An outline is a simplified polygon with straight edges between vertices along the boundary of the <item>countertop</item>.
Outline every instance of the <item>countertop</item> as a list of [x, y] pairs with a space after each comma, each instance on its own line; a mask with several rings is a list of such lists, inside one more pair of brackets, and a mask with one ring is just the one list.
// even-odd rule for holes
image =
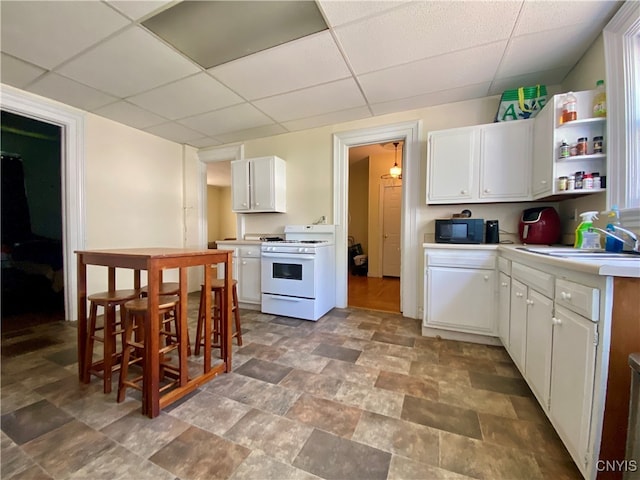
[[613, 259], [580, 259], [556, 257], [518, 249], [523, 244], [457, 244], [423, 243], [423, 248], [467, 250], [496, 250], [504, 256], [512, 260], [527, 260], [595, 275], [640, 278], [640, 257], [636, 260], [628, 259], [617, 260]]
[[220, 240], [215, 242], [218, 245], [227, 245], [231, 244], [236, 245], [261, 245], [263, 242], [259, 240]]

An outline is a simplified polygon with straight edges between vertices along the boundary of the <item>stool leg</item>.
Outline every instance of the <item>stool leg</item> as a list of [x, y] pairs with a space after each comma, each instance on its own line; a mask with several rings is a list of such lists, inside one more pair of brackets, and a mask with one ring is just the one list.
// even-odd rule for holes
[[235, 284], [232, 289], [233, 301], [234, 314], [236, 330], [237, 342], [238, 346], [242, 346], [242, 337], [241, 328], [240, 315], [238, 301], [237, 289]]
[[103, 390], [105, 394], [111, 393], [111, 385], [113, 358], [115, 350], [114, 339], [115, 309], [114, 305], [109, 304], [105, 307], [104, 318], [104, 330], [103, 359]]
[[89, 326], [87, 336], [85, 352], [85, 358], [83, 375], [82, 379], [84, 383], [90, 383], [90, 372], [93, 362], [93, 351], [96, 326], [97, 312], [97, 304], [92, 301], [90, 305]]
[[206, 300], [204, 295], [206, 294], [204, 287], [201, 288], [200, 302], [199, 306], [197, 326], [196, 330], [195, 351], [195, 355], [200, 355], [200, 348], [203, 342], [202, 336], [203, 338], [204, 323], [203, 321], [205, 313], [204, 311]]
[[126, 387], [124, 383], [127, 377], [131, 350], [130, 340], [133, 334], [132, 319], [130, 315], [125, 316], [123, 328], [123, 346], [122, 361], [118, 385], [117, 402], [119, 403], [123, 401], [125, 396]]
[[220, 290], [216, 290], [214, 293], [214, 311], [212, 317], [212, 325], [213, 343], [217, 345], [222, 343], [220, 341], [221, 333], [221, 321], [222, 313], [226, 307], [225, 306], [222, 293], [224, 293]]

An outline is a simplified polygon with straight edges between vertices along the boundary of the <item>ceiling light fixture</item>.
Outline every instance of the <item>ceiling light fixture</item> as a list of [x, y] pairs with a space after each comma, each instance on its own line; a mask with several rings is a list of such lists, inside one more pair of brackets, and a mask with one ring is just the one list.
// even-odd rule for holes
[[390, 169], [388, 174], [381, 175], [381, 179], [402, 179], [402, 171], [401, 167], [397, 164], [397, 151], [399, 142], [393, 142], [395, 149], [394, 165]]

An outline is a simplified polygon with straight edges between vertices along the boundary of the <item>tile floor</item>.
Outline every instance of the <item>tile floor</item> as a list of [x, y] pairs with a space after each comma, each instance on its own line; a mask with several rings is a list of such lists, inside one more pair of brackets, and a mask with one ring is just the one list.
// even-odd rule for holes
[[[75, 323], [58, 322], [6, 333], [2, 338], [1, 393], [1, 475], [2, 480], [37, 479], [204, 479], [426, 479], [578, 479], [582, 477], [503, 348], [420, 337], [420, 322], [396, 315], [357, 309], [334, 310], [316, 323], [243, 310], [244, 346], [234, 348], [234, 372], [220, 376], [165, 410], [153, 420], [141, 415], [138, 392], [130, 393], [122, 404], [116, 403], [115, 392], [104, 396], [100, 379], [94, 378], [89, 386], [77, 382]], [[190, 295], [190, 318], [195, 321], [198, 298]]]

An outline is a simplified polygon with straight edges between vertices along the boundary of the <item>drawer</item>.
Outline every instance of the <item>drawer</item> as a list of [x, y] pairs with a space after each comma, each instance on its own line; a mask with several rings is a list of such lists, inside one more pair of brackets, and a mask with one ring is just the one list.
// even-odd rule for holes
[[239, 252], [241, 257], [260, 257], [261, 255], [261, 246], [259, 245], [252, 246], [254, 245], [250, 246], [244, 246], [240, 247], [240, 252]]
[[517, 279], [534, 289], [550, 298], [554, 298], [555, 277], [554, 276], [533, 268], [514, 262], [512, 262], [511, 269], [511, 273], [512, 277]]
[[498, 257], [497, 261], [498, 265], [498, 270], [508, 275], [511, 275], [511, 261], [502, 257]]
[[441, 252], [426, 252], [426, 266], [442, 266], [468, 268], [495, 269], [496, 261], [496, 257], [494, 252], [478, 252], [445, 251]]
[[599, 289], [586, 286], [573, 282], [561, 279], [556, 279], [555, 302], [593, 321], [599, 321], [599, 299], [600, 293]]

